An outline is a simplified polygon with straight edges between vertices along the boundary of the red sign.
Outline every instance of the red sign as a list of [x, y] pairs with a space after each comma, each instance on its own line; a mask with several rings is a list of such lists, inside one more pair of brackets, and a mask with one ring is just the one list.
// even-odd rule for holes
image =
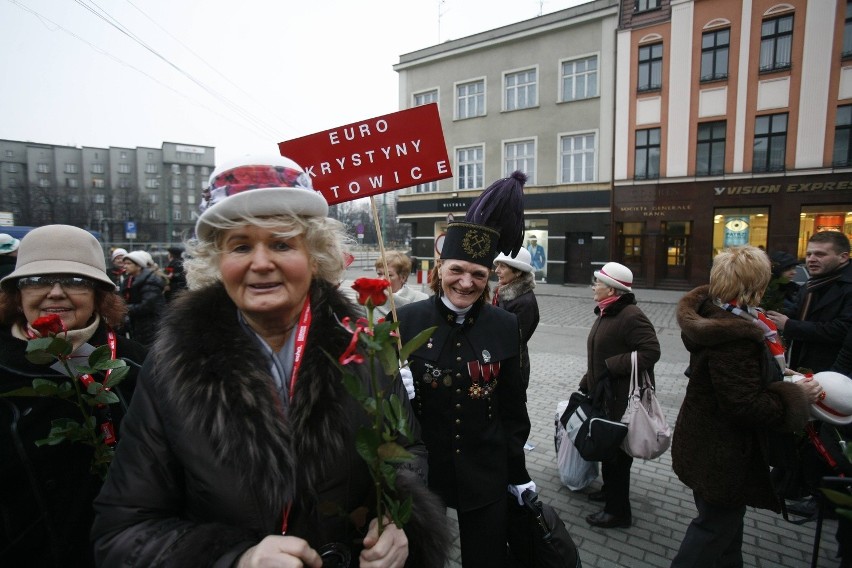
[[452, 177], [437, 105], [432, 103], [279, 143], [280, 153], [298, 163], [312, 179], [313, 188], [321, 192], [330, 205], [442, 179]]

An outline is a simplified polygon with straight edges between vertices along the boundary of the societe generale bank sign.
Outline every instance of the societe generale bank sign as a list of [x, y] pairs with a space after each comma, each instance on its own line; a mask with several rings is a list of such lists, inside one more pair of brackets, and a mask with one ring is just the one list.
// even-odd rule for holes
[[314, 189], [320, 191], [330, 205], [366, 197], [437, 180], [452, 177], [437, 104], [431, 103], [279, 143], [280, 154], [297, 162], [311, 178]]

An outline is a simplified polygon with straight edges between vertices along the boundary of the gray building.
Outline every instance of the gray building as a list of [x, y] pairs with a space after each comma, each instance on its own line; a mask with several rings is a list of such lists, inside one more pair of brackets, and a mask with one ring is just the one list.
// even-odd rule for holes
[[136, 228], [135, 241], [139, 243], [167, 243], [178, 242], [193, 230], [201, 189], [215, 166], [215, 152], [213, 147], [168, 142], [164, 142], [161, 148], [85, 147], [80, 148], [0, 139], [0, 221], [8, 225], [38, 226], [54, 223], [69, 224], [100, 232], [105, 243], [122, 243], [128, 241], [126, 222], [133, 222]]
[[589, 282], [594, 268], [609, 260], [615, 65], [615, 35], [618, 24], [618, 0], [596, 1], [402, 55], [394, 68], [399, 73], [400, 109], [437, 102], [454, 177], [399, 191], [397, 209], [399, 221], [412, 223], [414, 257], [431, 266], [450, 216], [460, 219], [473, 199], [494, 181], [520, 169], [530, 177], [525, 188], [526, 242], [534, 256], [544, 261], [536, 276], [549, 282]]

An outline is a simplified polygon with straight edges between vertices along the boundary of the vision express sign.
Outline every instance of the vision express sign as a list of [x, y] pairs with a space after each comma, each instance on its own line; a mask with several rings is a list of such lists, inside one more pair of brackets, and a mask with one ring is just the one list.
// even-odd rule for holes
[[280, 154], [298, 162], [310, 176], [314, 188], [320, 191], [330, 205], [391, 191], [452, 176], [436, 102], [279, 143]]

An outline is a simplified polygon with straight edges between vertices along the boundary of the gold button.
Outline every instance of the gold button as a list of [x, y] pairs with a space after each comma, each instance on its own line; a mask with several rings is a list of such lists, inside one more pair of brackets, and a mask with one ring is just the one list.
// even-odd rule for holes
[[461, 343], [459, 342], [457, 343], [456, 344], [457, 347], [461, 347]]
[[462, 423], [461, 422], [461, 420], [460, 419], [456, 419], [455, 423], [458, 424]]
[[462, 375], [459, 371], [456, 375], [456, 378], [461, 378], [462, 376]]
[[457, 440], [461, 438], [461, 436], [457, 434], [456, 436], [455, 434], [455, 439], [457, 439]]
[[459, 388], [460, 389], [456, 389], [456, 393], [459, 394], [461, 393], [461, 389]]
[[459, 356], [457, 356], [456, 359], [457, 361], [461, 361], [463, 359]]
[[461, 409], [461, 404], [456, 404], [456, 408], [457, 410]]
[[462, 453], [461, 452], [461, 450], [460, 449], [456, 449], [455, 453], [458, 454]]

